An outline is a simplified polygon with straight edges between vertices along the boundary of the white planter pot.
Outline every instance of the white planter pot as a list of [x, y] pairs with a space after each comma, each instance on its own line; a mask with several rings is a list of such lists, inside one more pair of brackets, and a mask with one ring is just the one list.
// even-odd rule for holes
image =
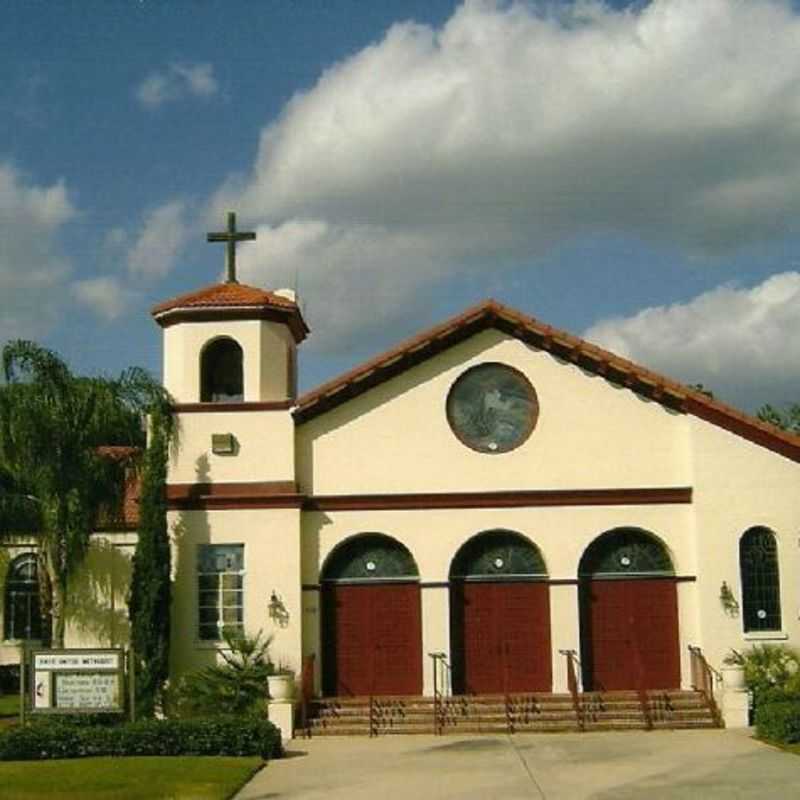
[[744, 668], [740, 666], [724, 666], [721, 670], [723, 678], [723, 685], [725, 689], [740, 691], [745, 690], [746, 686]]
[[294, 675], [290, 674], [280, 674], [278, 675], [267, 676], [268, 688], [270, 699], [274, 701], [290, 701], [294, 699], [295, 689], [295, 684]]

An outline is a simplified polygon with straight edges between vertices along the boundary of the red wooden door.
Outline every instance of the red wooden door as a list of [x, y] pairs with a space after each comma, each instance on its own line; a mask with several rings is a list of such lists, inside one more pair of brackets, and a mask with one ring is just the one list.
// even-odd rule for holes
[[680, 668], [677, 596], [675, 580], [666, 579], [598, 580], [587, 581], [581, 588], [582, 657], [584, 668], [584, 683], [587, 689], [608, 691], [631, 689], [670, 689], [680, 687]]
[[326, 694], [336, 696], [397, 695], [417, 695], [422, 693], [422, 659], [420, 591], [417, 583], [368, 585], [326, 584], [323, 590], [323, 686]]
[[460, 624], [455, 647], [460, 649], [461, 674], [462, 692], [478, 694], [492, 694], [509, 692], [550, 691], [552, 687], [550, 627], [549, 587], [544, 583], [466, 582], [453, 595], [454, 602], [461, 602]]

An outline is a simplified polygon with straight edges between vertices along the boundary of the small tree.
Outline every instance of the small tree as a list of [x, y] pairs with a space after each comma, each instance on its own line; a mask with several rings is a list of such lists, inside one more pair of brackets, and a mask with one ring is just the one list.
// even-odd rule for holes
[[123, 450], [123, 457], [110, 457], [102, 448], [110, 444], [142, 448], [144, 438], [141, 426], [142, 414], [150, 411], [168, 439], [171, 434], [168, 394], [143, 369], [129, 369], [116, 379], [74, 376], [58, 355], [33, 343], [20, 340], [6, 344], [2, 354], [5, 382], [0, 389], [0, 536], [34, 532], [38, 543], [37, 555], [41, 585], [43, 621], [51, 621], [50, 640], [53, 647], [63, 648], [69, 580], [86, 553], [92, 533], [103, 518], [110, 521], [121, 509], [126, 471], [130, 469], [138, 449]]
[[162, 703], [162, 691], [169, 671], [170, 608], [171, 594], [171, 555], [166, 516], [165, 487], [167, 475], [168, 443], [163, 424], [154, 424], [145, 457], [141, 477], [137, 547], [135, 551], [129, 601], [129, 612], [131, 623], [131, 641], [136, 663], [136, 702], [139, 715], [152, 716], [156, 707]]
[[800, 434], [800, 404], [793, 404], [784, 409], [778, 409], [768, 403], [759, 409], [757, 413], [758, 419], [795, 434]]
[[223, 637], [230, 652], [219, 650], [224, 662], [184, 675], [174, 695], [175, 709], [179, 715], [202, 715], [218, 713], [229, 714], [256, 713], [261, 710], [267, 695], [267, 677], [275, 672], [275, 668], [268, 655], [271, 637], [264, 639], [260, 633], [253, 638], [236, 631], [224, 628]]

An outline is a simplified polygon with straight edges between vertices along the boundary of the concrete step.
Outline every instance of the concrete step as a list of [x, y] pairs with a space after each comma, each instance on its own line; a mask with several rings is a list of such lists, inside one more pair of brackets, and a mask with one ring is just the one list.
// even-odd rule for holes
[[[509, 718], [514, 731], [578, 730], [572, 695], [534, 693], [525, 695], [454, 696], [445, 698], [439, 707], [439, 718], [444, 732], [508, 732]], [[430, 697], [375, 697], [370, 708], [370, 698], [330, 698], [312, 703], [310, 724], [314, 735], [369, 735], [371, 724], [379, 735], [409, 733], [431, 733], [435, 731], [436, 702]], [[635, 691], [606, 692], [590, 692], [579, 695], [581, 714], [587, 730], [646, 729], [640, 694]], [[654, 728], [701, 728], [714, 726], [713, 716], [704, 698], [698, 692], [684, 691], [647, 692], [648, 712]]]

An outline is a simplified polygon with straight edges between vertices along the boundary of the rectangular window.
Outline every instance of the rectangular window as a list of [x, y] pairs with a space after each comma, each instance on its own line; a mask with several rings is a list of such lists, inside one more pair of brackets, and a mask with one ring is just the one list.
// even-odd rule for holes
[[241, 633], [243, 629], [243, 589], [244, 567], [244, 545], [199, 545], [198, 550], [198, 636], [200, 640], [218, 641], [222, 639], [223, 629], [227, 628]]

